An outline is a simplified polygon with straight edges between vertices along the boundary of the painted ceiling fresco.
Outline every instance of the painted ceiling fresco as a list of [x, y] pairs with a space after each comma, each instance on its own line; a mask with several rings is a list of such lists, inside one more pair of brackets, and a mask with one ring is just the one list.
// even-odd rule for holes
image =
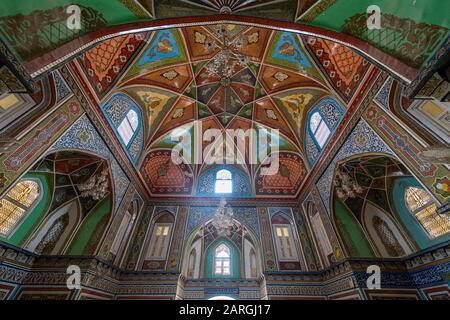
[[[95, 93], [110, 124], [118, 124], [129, 108], [139, 107], [144, 133], [137, 145], [143, 145], [140, 158], [133, 157], [133, 162], [154, 195], [203, 196], [214, 195], [215, 173], [225, 166], [237, 178], [232, 195], [243, 197], [264, 196], [295, 197], [311, 167], [320, 155], [320, 149], [310, 139], [306, 139], [308, 115], [311, 110], [319, 110], [333, 132], [346, 110], [346, 104], [352, 98], [371, 64], [352, 51], [337, 44], [313, 38], [303, 38], [298, 35], [261, 28], [228, 24], [169, 29], [118, 37], [108, 40], [80, 56], [77, 61]], [[241, 148], [234, 139], [227, 140], [228, 133], [223, 136], [223, 145], [236, 151], [237, 164], [223, 164], [217, 161], [221, 156], [211, 151], [220, 140], [201, 141], [207, 129], [215, 129], [223, 133], [228, 129], [255, 129], [246, 138], [245, 147]], [[176, 130], [184, 130], [190, 134], [188, 154], [183, 154], [183, 163], [175, 164], [171, 159], [171, 151], [177, 143], [170, 135]], [[267, 156], [273, 152], [279, 155], [279, 170], [275, 175], [265, 176], [260, 173], [267, 162]], [[272, 142], [273, 128], [280, 131], [279, 153]], [[270, 138], [266, 142], [259, 136], [259, 132], [266, 132]], [[252, 158], [255, 154], [250, 145], [256, 145], [257, 159]], [[121, 101], [111, 108], [112, 101]], [[305, 155], [313, 148], [314, 155]], [[201, 162], [195, 160], [199, 153]], [[193, 126], [195, 121], [202, 126]]]
[[[438, 0], [395, 1], [389, 0], [363, 0], [359, 1], [341, 0], [192, 0], [100, 0], [96, 1], [80, 0], [71, 1], [59, 0], [39, 2], [30, 1], [17, 7], [15, 0], [5, 0], [0, 2], [0, 34], [4, 42], [33, 75], [39, 67], [39, 57], [44, 54], [53, 52], [64, 44], [73, 41], [77, 42], [77, 47], [81, 47], [86, 41], [77, 38], [93, 31], [97, 32], [100, 36], [108, 32], [108, 28], [121, 25], [153, 21], [168, 18], [183, 18], [182, 23], [190, 22], [188, 17], [224, 14], [224, 19], [228, 13], [235, 16], [247, 16], [309, 25], [352, 36], [373, 46], [411, 68], [402, 75], [402, 70], [391, 66], [408, 81], [412, 81], [417, 70], [423, 69], [442, 44], [448, 39], [450, 24], [447, 13], [450, 12], [450, 2]], [[66, 10], [69, 5], [79, 5], [81, 12], [82, 24], [80, 29], [72, 30], [67, 27], [68, 14]], [[381, 9], [380, 29], [369, 29], [366, 24], [369, 17], [368, 8], [374, 5]], [[51, 54], [46, 59], [52, 60], [60, 56]], [[351, 90], [345, 85], [342, 90]]]

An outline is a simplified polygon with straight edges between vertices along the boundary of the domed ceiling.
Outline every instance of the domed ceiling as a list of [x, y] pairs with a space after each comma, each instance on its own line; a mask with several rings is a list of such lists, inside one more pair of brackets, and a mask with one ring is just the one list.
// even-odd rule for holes
[[[330, 130], [329, 141], [346, 112], [347, 105], [357, 91], [370, 67], [369, 63], [350, 49], [329, 41], [313, 37], [303, 37], [296, 34], [243, 25], [213, 25], [168, 29], [152, 32], [121, 36], [105, 41], [78, 58], [78, 62], [97, 97], [105, 116], [114, 128], [127, 109], [137, 108], [142, 123], [131, 146], [122, 145], [154, 196], [215, 196], [213, 184], [217, 170], [226, 168], [233, 173], [234, 179], [232, 196], [244, 198], [261, 197], [296, 197], [301, 185], [316, 162], [323, 148], [314, 141], [308, 124], [312, 111], [319, 111]], [[170, 135], [176, 130], [189, 133], [189, 152], [183, 155], [183, 163], [177, 164], [171, 160], [171, 151], [177, 143]], [[267, 162], [267, 157], [254, 160], [254, 153], [261, 155], [275, 153], [279, 160], [278, 172], [271, 175], [262, 175], [261, 171]], [[234, 164], [227, 164], [227, 159], [211, 147], [222, 142], [224, 148], [236, 148], [237, 155]], [[230, 138], [229, 129], [254, 129], [246, 138], [245, 147], [237, 146], [237, 140]], [[207, 129], [216, 129], [224, 134], [222, 141], [217, 136], [207, 141], [202, 138]], [[275, 147], [274, 128], [279, 130], [279, 151]], [[260, 132], [269, 134], [269, 140], [261, 140]], [[256, 146], [256, 151], [248, 146]]]

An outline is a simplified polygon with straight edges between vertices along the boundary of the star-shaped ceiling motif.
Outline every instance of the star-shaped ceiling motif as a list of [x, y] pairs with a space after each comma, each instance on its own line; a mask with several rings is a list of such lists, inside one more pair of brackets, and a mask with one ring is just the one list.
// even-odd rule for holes
[[[190, 164], [186, 159], [202, 151], [206, 153], [205, 157], [216, 159], [217, 155], [208, 154], [208, 142], [196, 139], [195, 135], [203, 135], [207, 129], [217, 129], [223, 132], [227, 129], [247, 129], [264, 130], [270, 134], [272, 129], [278, 129], [280, 133], [279, 152], [280, 160], [279, 173], [270, 177], [263, 177], [260, 172], [264, 158], [250, 164], [250, 144], [257, 144], [257, 152], [268, 155], [274, 150], [272, 145], [259, 140], [253, 133], [246, 139], [246, 150], [238, 150], [238, 156], [244, 163], [232, 165], [241, 182], [247, 196], [279, 196], [295, 197], [302, 182], [308, 173], [305, 139], [308, 114], [322, 99], [333, 96], [337, 82], [330, 81], [329, 64], [336, 64], [335, 70], [343, 70], [342, 59], [330, 59], [323, 65], [305, 40], [299, 35], [250, 26], [220, 24], [161, 30], [146, 35], [147, 43], [136, 56], [130, 57], [129, 67], [120, 77], [116, 85], [110, 87], [110, 95], [119, 92], [124, 93], [140, 106], [145, 133], [145, 149], [139, 170], [147, 182], [152, 193], [160, 195], [195, 195], [211, 188], [205, 185], [212, 178], [201, 178], [208, 171], [208, 177], [212, 176], [214, 166], [203, 163]], [[192, 151], [179, 168], [168, 164], [169, 152], [177, 144], [170, 138], [173, 129], [189, 131], [193, 137], [191, 143]], [[355, 73], [345, 72], [347, 83], [356, 77], [359, 82], [368, 69], [360, 67]], [[356, 85], [354, 80], [346, 92], [347, 101], [355, 91]], [[200, 121], [203, 127], [200, 131], [193, 129], [193, 121]], [[349, 52], [354, 62], [360, 64], [359, 57]], [[334, 97], [341, 104], [345, 106], [340, 98]], [[343, 50], [335, 45], [333, 50]], [[225, 144], [225, 148], [233, 147]]]

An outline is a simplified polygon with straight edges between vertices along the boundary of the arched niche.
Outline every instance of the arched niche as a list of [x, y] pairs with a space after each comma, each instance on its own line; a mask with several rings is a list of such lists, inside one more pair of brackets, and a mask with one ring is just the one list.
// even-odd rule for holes
[[280, 270], [301, 270], [302, 268], [301, 262], [303, 262], [302, 250], [298, 236], [295, 224], [291, 217], [283, 212], [276, 212], [271, 218], [272, 232]]
[[169, 211], [165, 210], [157, 213], [152, 220], [146, 242], [147, 244], [143, 253], [141, 266], [145, 270], [164, 270], [165, 268], [172, 238], [175, 219], [175, 215]]
[[[206, 248], [205, 253], [204, 270], [204, 278], [216, 278], [235, 279], [241, 277], [241, 255], [242, 251], [231, 241], [225, 237], [221, 237], [213, 242], [210, 246]], [[220, 260], [222, 253], [227, 256], [225, 261]], [[228, 262], [229, 266], [229, 273], [226, 272], [227, 268], [224, 263]], [[221, 267], [217, 267], [219, 263], [221, 263]], [[220, 268], [220, 272], [216, 271]]]
[[81, 219], [79, 203], [75, 200], [72, 200], [45, 218], [43, 222], [25, 248], [38, 254], [47, 255], [57, 255], [62, 253], [67, 245]]
[[400, 257], [412, 253], [412, 250], [398, 228], [395, 223], [384, 210], [368, 201], [365, 205], [363, 222], [364, 220], [364, 226], [377, 249], [382, 257]]
[[385, 257], [398, 257], [410, 254], [418, 249], [417, 240], [421, 240], [421, 234], [411, 231], [412, 227], [417, 229], [419, 222], [406, 216], [399, 208], [404, 207], [404, 191], [400, 195], [397, 181], [413, 180], [418, 185], [419, 183], [401, 161], [391, 156], [383, 154], [373, 154], [368, 153], [342, 160], [336, 168], [333, 180], [333, 192], [332, 197], [334, 204], [333, 221], [342, 240], [351, 256], [366, 256], [370, 254]]
[[76, 255], [90, 255], [95, 253], [109, 223], [111, 219], [113, 190], [109, 162], [100, 156], [90, 153], [73, 150], [61, 150], [56, 152], [49, 153], [40, 158], [28, 171], [24, 176], [36, 179], [41, 184], [42, 196], [34, 208], [11, 237], [11, 242], [22, 246], [39, 254], [53, 255], [57, 254]]
[[[209, 278], [234, 278], [238, 277], [250, 279], [256, 279], [261, 275], [262, 269], [260, 249], [257, 238], [251, 230], [237, 221], [233, 220], [234, 225], [229, 235], [218, 234], [212, 225], [211, 220], [193, 230], [187, 237], [185, 242], [186, 244], [183, 255], [182, 272], [188, 279]], [[216, 276], [213, 271], [214, 263], [214, 248], [216, 248], [221, 244], [226, 244], [230, 249], [233, 273], [228, 276]]]

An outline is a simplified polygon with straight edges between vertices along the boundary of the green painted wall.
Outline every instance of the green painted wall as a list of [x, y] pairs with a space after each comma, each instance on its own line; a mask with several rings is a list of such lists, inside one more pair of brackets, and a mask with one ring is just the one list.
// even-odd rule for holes
[[99, 238], [103, 232], [106, 221], [107, 222], [111, 208], [111, 198], [108, 196], [97, 204], [96, 206], [83, 221], [81, 227], [79, 228], [75, 237], [66, 253], [68, 255], [76, 255], [93, 254], [92, 248], [98, 244]]
[[[10, 49], [21, 62], [28, 62], [84, 34], [98, 30], [105, 27], [149, 20], [153, 19], [148, 12], [134, 1], [126, 0], [69, 0], [21, 1], [19, 6], [17, 0], [1, 0], [0, 5], [0, 36]], [[67, 22], [72, 12], [67, 15], [66, 10], [71, 5], [79, 5], [82, 12], [86, 8], [90, 8], [90, 12], [84, 17], [85, 22], [81, 16], [81, 30], [72, 30], [67, 27]]]
[[409, 234], [415, 241], [421, 250], [437, 244], [450, 240], [450, 234], [434, 239], [430, 239], [427, 233], [418, 220], [413, 216], [412, 216], [407, 207], [404, 198], [405, 191], [409, 187], [414, 187], [423, 188], [417, 180], [413, 177], [400, 177], [395, 179], [392, 187], [392, 191], [390, 195], [390, 199], [392, 206], [396, 212], [401, 222], [407, 230]]
[[114, 25], [138, 21], [140, 19], [124, 5], [121, 1], [115, 0], [56, 0], [34, 1], [26, 0], [28, 1], [21, 1], [19, 6], [17, 0], [2, 0], [0, 3], [0, 16], [12, 16], [18, 14], [27, 15], [36, 10], [46, 10], [61, 6], [67, 7], [71, 5], [81, 5], [95, 9], [100, 12], [107, 21], [109, 25]]
[[40, 181], [42, 189], [42, 197], [38, 204], [34, 208], [32, 212], [28, 214], [19, 227], [14, 233], [7, 238], [0, 236], [0, 240], [17, 246], [21, 246], [42, 220], [45, 216], [51, 203], [53, 197], [54, 183], [54, 177], [53, 173], [29, 173], [25, 175], [24, 174], [23, 179], [36, 179]]
[[[312, 15], [303, 17], [307, 24], [350, 34], [363, 40], [412, 67], [418, 69], [425, 66], [434, 53], [449, 35], [450, 23], [450, 1], [433, 0], [327, 0], [322, 0], [321, 4], [330, 4], [330, 6], [317, 16]], [[364, 19], [353, 20], [357, 15], [366, 14], [370, 5], [379, 5], [382, 14], [393, 16], [394, 19], [383, 19], [391, 27], [378, 30], [368, 30]], [[410, 23], [411, 19], [415, 23]]]
[[[225, 238], [222, 238], [217, 240], [212, 244], [209, 247], [206, 254], [205, 263], [205, 278], [240, 278], [240, 254], [238, 250], [234, 244]], [[214, 275], [213, 269], [214, 265], [214, 259], [215, 251], [218, 246], [222, 244], [222, 243], [227, 245], [231, 251], [231, 276], [220, 276]]]
[[372, 5], [378, 5], [383, 13], [388, 13], [400, 17], [409, 18], [419, 23], [424, 22], [429, 24], [433, 24], [445, 27], [450, 29], [450, 1], [434, 0], [418, 0], [414, 1], [404, 0], [338, 0], [324, 12], [312, 21], [310, 24], [321, 27], [327, 28], [336, 31], [340, 31], [347, 18], [359, 13], [366, 12], [368, 7]]
[[370, 246], [362, 229], [360, 225], [356, 219], [350, 211], [343, 205], [341, 201], [335, 199], [334, 203], [334, 207], [335, 221], [337, 225], [337, 228], [344, 243], [351, 257], [374, 257], [374, 253]]

